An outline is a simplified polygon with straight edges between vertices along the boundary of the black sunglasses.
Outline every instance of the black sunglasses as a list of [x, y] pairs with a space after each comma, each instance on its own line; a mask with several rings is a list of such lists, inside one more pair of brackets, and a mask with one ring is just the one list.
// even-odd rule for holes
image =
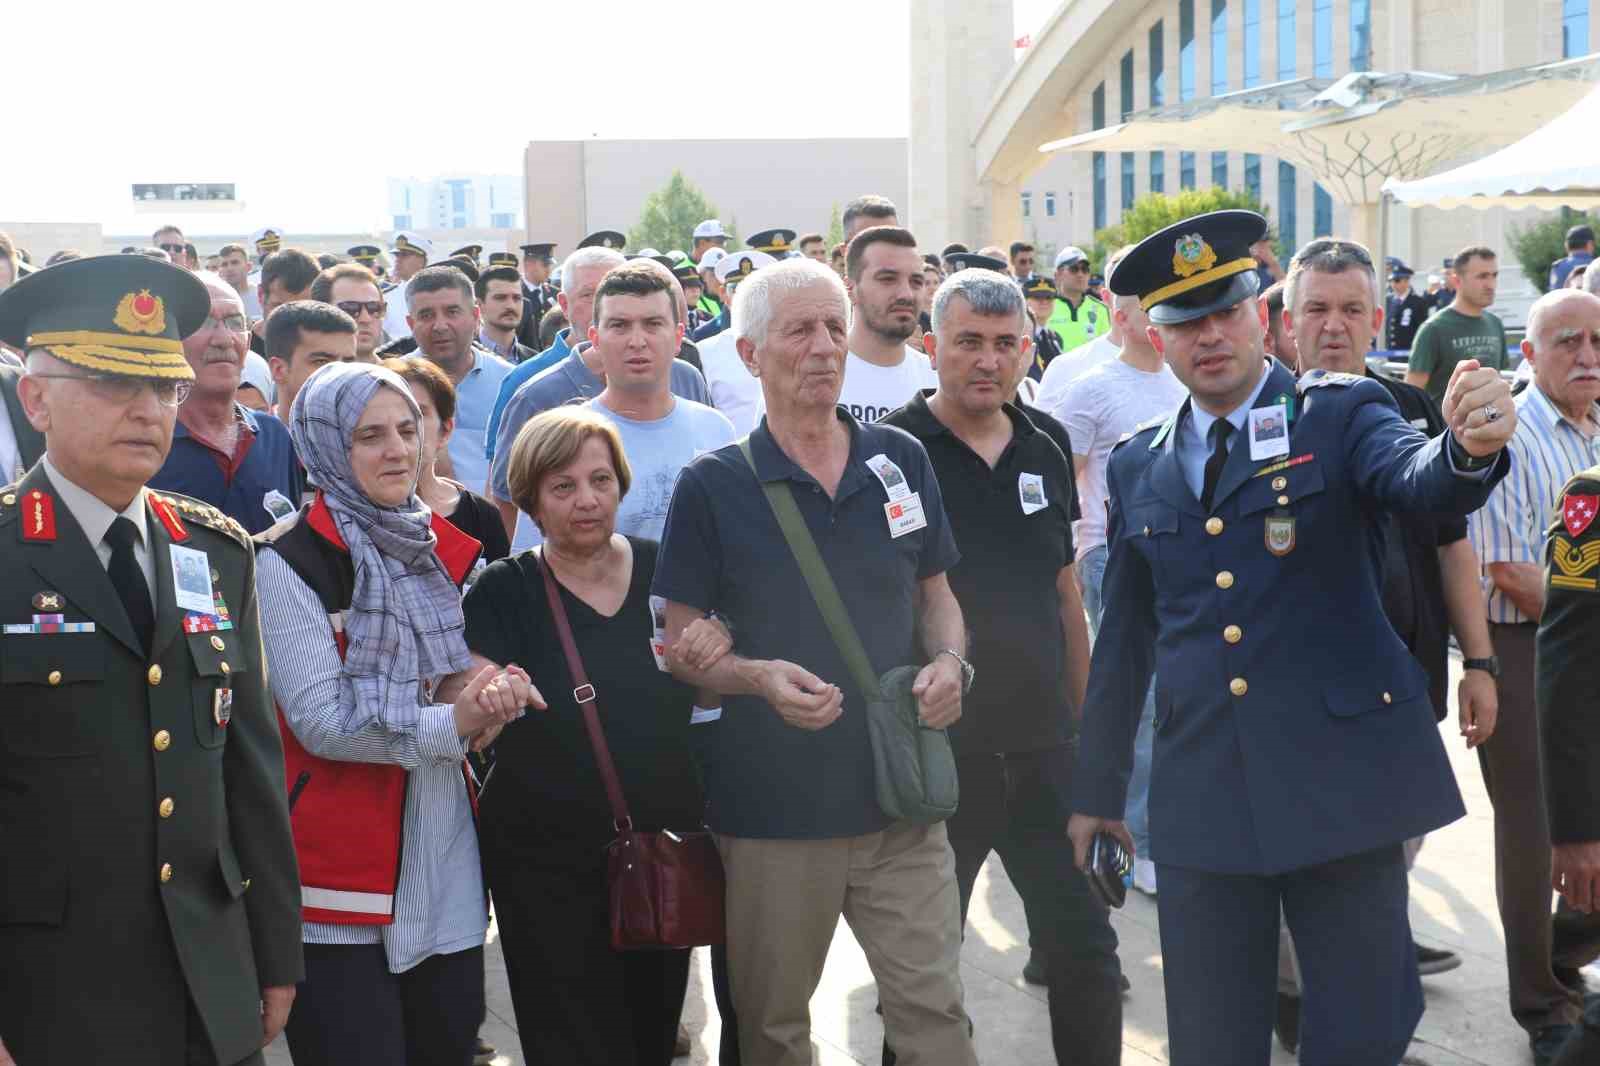
[[361, 311], [365, 310], [368, 314], [376, 318], [382, 318], [386, 311], [386, 304], [382, 301], [363, 302], [359, 301], [344, 301], [336, 304], [337, 308], [354, 318], [359, 317]]

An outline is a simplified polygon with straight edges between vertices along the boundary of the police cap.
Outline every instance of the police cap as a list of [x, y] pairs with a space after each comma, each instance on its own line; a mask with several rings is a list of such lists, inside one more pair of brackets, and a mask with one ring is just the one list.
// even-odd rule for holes
[[1221, 210], [1185, 219], [1144, 239], [1121, 260], [1107, 281], [1114, 294], [1136, 296], [1154, 324], [1169, 325], [1200, 318], [1256, 296], [1259, 284], [1255, 262], [1249, 247], [1266, 236], [1267, 226], [1264, 216], [1248, 210]]
[[600, 247], [619, 251], [624, 248], [626, 241], [625, 235], [620, 232], [611, 230], [600, 230], [587, 235], [578, 243], [577, 248]]
[[530, 243], [521, 245], [520, 249], [524, 258], [549, 261], [554, 258], [553, 251], [558, 242], [543, 242], [541, 243]]
[[982, 269], [1000, 272], [1004, 272], [1007, 268], [1007, 262], [997, 258], [969, 252], [959, 252], [946, 257], [946, 268], [951, 274], [966, 269]]
[[792, 248], [797, 232], [791, 229], [773, 228], [753, 234], [746, 239], [746, 244], [750, 248], [778, 258], [784, 258]]

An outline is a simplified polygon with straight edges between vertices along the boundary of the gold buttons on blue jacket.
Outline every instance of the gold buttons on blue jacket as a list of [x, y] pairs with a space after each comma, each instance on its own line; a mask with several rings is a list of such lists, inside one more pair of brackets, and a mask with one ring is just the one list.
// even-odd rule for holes
[[1217, 587], [1224, 590], [1230, 589], [1234, 583], [1234, 576], [1230, 571], [1224, 570], [1217, 573], [1215, 580]]
[[1223, 531], [1224, 525], [1223, 520], [1214, 516], [1207, 519], [1204, 528], [1208, 534], [1214, 536], [1218, 535]]
[[1248, 690], [1248, 683], [1243, 677], [1235, 677], [1230, 682], [1229, 687], [1232, 694], [1237, 697], [1241, 697], [1247, 694]]
[[1238, 644], [1242, 639], [1242, 630], [1238, 625], [1230, 624], [1224, 628], [1223, 635], [1224, 640], [1230, 644]]

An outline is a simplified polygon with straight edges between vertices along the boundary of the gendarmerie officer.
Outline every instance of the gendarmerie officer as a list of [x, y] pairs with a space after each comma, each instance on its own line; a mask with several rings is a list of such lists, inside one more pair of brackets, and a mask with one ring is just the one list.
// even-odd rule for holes
[[180, 344], [210, 313], [205, 287], [187, 271], [140, 256], [101, 256], [66, 263], [23, 280], [0, 295], [0, 339], [29, 353], [29, 373], [18, 386], [28, 420], [45, 435], [45, 456], [18, 482], [0, 493], [0, 851], [0, 1041], [25, 1066], [86, 1062], [221, 1064], [260, 1061], [260, 1049], [281, 1030], [302, 971], [297, 864], [289, 830], [280, 742], [263, 672], [250, 543], [242, 528], [211, 506], [144, 488], [171, 446], [177, 409], [193, 377]]
[[1423, 1008], [1408, 916], [1403, 841], [1453, 821], [1465, 813], [1428, 700], [1426, 675], [1385, 620], [1380, 598], [1381, 511], [1466, 513], [1478, 508], [1510, 465], [1502, 449], [1517, 421], [1507, 385], [1467, 360], [1451, 382], [1443, 409], [1450, 430], [1430, 440], [1406, 422], [1383, 387], [1354, 375], [1313, 372], [1302, 379], [1263, 355], [1264, 318], [1250, 245], [1265, 236], [1266, 221], [1251, 211], [1221, 211], [1184, 220], [1142, 241], [1111, 273], [1111, 291], [1140, 297], [1152, 320], [1152, 339], [1191, 395], [1174, 416], [1132, 435], [1109, 458], [1105, 613], [1093, 657], [1069, 831], [1082, 863], [1094, 833], [1107, 830], [1131, 847], [1122, 818], [1135, 732], [1152, 672], [1157, 680], [1151, 821], [1173, 1066], [1265, 1066], [1270, 1052], [1280, 906], [1298, 945], [1305, 989], [1300, 1062], [1306, 1066], [1374, 1066], [1399, 1062]]
[[548, 311], [556, 307], [559, 290], [550, 280], [554, 257], [555, 242], [539, 242], [520, 245], [522, 260], [521, 264], [523, 297], [523, 319], [518, 331], [518, 341], [536, 352], [540, 349], [538, 341], [541, 320]]

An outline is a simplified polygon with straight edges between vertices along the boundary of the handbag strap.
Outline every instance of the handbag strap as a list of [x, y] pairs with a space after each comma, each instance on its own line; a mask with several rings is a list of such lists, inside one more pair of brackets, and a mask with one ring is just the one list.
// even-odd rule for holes
[[831, 635], [862, 693], [871, 701], [880, 698], [878, 677], [871, 664], [870, 658], [809, 529], [795, 501], [789, 484], [782, 480], [767, 482], [759, 478], [747, 437], [739, 441], [739, 447], [768, 500], [781, 531]]
[[597, 692], [589, 680], [575, 641], [561, 595], [551, 567], [540, 551], [539, 563], [556, 629], [574, 685], [573, 696], [582, 711], [588, 735], [613, 815], [615, 828], [619, 833], [631, 829], [632, 825], [625, 798], [598, 715]]

